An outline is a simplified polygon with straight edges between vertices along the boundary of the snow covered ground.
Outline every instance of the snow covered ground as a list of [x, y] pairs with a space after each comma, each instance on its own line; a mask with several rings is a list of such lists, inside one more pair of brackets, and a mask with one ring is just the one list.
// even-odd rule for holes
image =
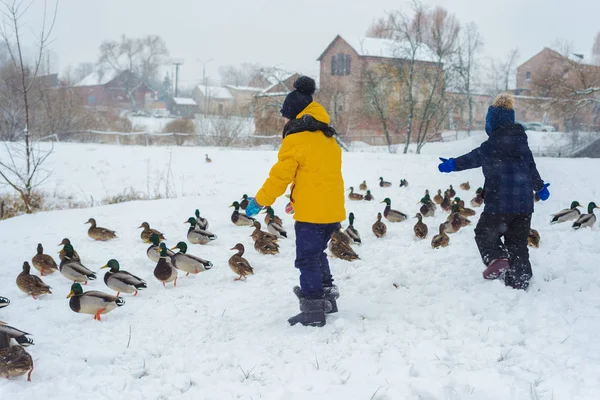
[[[456, 142], [430, 155], [392, 155], [377, 153], [344, 153], [344, 175], [347, 188], [366, 179], [378, 202], [348, 202], [347, 210], [355, 213], [364, 244], [356, 249], [362, 260], [352, 263], [331, 259], [332, 267], [341, 292], [339, 313], [328, 318], [328, 325], [321, 329], [288, 326], [286, 319], [299, 311], [291, 290], [299, 278], [294, 266], [293, 220], [283, 212], [285, 198], [275, 204], [276, 213], [283, 217], [291, 238], [282, 242], [280, 256], [264, 256], [253, 251], [250, 228], [235, 227], [229, 220], [231, 202], [257, 190], [277, 156], [274, 151], [231, 151], [199, 148], [115, 146], [58, 143], [46, 167], [54, 171], [44, 190], [97, 200], [131, 187], [150, 194], [163, 180], [169, 163], [178, 198], [27, 215], [0, 222], [0, 247], [4, 253], [0, 276], [0, 295], [11, 298], [13, 304], [0, 311], [0, 319], [33, 334], [36, 345], [29, 348], [36, 366], [30, 384], [23, 378], [0, 380], [0, 399], [64, 399], [69, 397], [122, 399], [428, 399], [597, 399], [600, 388], [600, 343], [596, 340], [600, 326], [599, 228], [573, 232], [567, 224], [549, 226], [549, 214], [568, 206], [572, 200], [600, 201], [599, 160], [577, 159], [537, 159], [543, 178], [552, 183], [550, 201], [537, 204], [533, 225], [542, 235], [541, 248], [530, 251], [535, 275], [528, 293], [508, 289], [500, 282], [484, 282], [471, 226], [452, 236], [450, 247], [432, 251], [429, 240], [416, 241], [411, 230], [416, 220], [388, 225], [388, 237], [377, 241], [370, 230], [384, 197], [391, 197], [393, 207], [414, 216], [424, 191], [453, 186], [467, 202], [474, 196], [457, 188], [461, 182], [470, 181], [474, 190], [483, 182], [479, 170], [443, 176], [437, 172], [437, 155], [457, 155]], [[122, 268], [148, 280], [148, 288], [135, 298], [124, 294], [126, 304], [96, 322], [88, 315], [72, 313], [68, 305], [69, 282], [58, 273], [43, 279], [53, 287], [54, 294], [34, 301], [19, 291], [14, 282], [24, 261], [34, 256], [37, 243], [43, 243], [47, 254], [56, 255], [61, 239], [69, 236], [87, 266], [100, 273], [86, 288], [112, 292], [104, 285], [100, 269], [111, 257], [119, 260]], [[215, 268], [197, 276], [181, 277], [176, 288], [164, 288], [153, 276], [154, 264], [147, 259], [137, 228], [143, 220], [165, 233], [170, 247], [186, 237], [185, 221], [199, 207], [220, 239], [206, 246], [191, 245], [189, 252], [213, 261]], [[241, 241], [256, 272], [245, 282], [236, 282], [227, 264], [231, 247]], [[87, 238], [85, 220], [94, 216], [100, 225], [118, 230], [119, 239], [103, 244]], [[432, 233], [445, 216], [440, 213], [425, 221]], [[394, 188], [382, 189], [375, 184], [380, 176], [394, 182]], [[410, 188], [398, 188], [401, 177], [409, 180]], [[214, 161], [211, 165], [202, 161], [206, 151]]]

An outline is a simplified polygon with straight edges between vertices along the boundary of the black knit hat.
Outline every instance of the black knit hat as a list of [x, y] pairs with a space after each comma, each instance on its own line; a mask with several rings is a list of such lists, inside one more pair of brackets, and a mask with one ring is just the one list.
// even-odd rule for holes
[[313, 100], [312, 96], [316, 89], [316, 82], [311, 78], [306, 76], [302, 76], [295, 80], [293, 87], [296, 89], [287, 95], [282, 107], [281, 112], [282, 116], [291, 120], [296, 119], [297, 115], [301, 113]]

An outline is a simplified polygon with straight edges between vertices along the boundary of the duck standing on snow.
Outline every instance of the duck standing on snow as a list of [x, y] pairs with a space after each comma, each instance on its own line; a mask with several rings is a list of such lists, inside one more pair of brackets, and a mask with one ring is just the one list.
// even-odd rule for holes
[[27, 380], [31, 382], [31, 375], [34, 369], [32, 356], [20, 345], [11, 345], [10, 342], [11, 337], [8, 333], [0, 331], [0, 376], [3, 376], [7, 378], [16, 377], [28, 374]]
[[174, 282], [174, 286], [175, 288], [178, 276], [177, 269], [173, 266], [171, 257], [168, 253], [169, 251], [164, 243], [160, 243], [158, 250], [160, 257], [154, 270], [154, 275], [159, 281], [163, 283], [163, 286], [166, 286], [166, 283]]
[[365, 180], [360, 184], [359, 189], [362, 191], [366, 191], [368, 188], [366, 182], [366, 180]]
[[470, 184], [468, 181], [467, 182], [460, 184], [460, 188], [465, 191], [469, 191], [471, 189]]
[[476, 196], [472, 199], [470, 203], [472, 207], [477, 208], [481, 207], [484, 203], [483, 194], [483, 188], [479, 187], [476, 192]]
[[557, 213], [552, 215], [551, 224], [566, 222], [572, 220], [576, 220], [580, 217], [581, 213], [578, 208], [583, 206], [577, 201], [573, 201], [569, 209], [564, 209]]
[[274, 255], [279, 253], [279, 245], [268, 237], [265, 232], [264, 232], [259, 229], [257, 231], [255, 228], [256, 235], [253, 234], [253, 240], [255, 236], [256, 236], [254, 243], [254, 247], [256, 251], [262, 254], [269, 255]]
[[385, 236], [387, 232], [387, 228], [385, 224], [385, 223], [382, 222], [382, 214], [378, 213], [377, 217], [377, 221], [372, 225], [372, 230], [373, 232], [377, 238], [381, 238]]
[[428, 233], [428, 228], [426, 224], [422, 222], [423, 218], [423, 217], [421, 213], [417, 213], [415, 217], [416, 218], [418, 218], [418, 222], [415, 224], [414, 229], [415, 236], [420, 239], [424, 239], [427, 237]]
[[353, 226], [355, 218], [354, 213], [351, 212], [349, 215], [349, 225], [344, 232], [351, 240], [352, 243], [360, 245], [362, 243], [360, 235], [356, 228]]
[[388, 197], [381, 203], [385, 203], [386, 207], [383, 214], [386, 219], [391, 222], [402, 222], [408, 219], [407, 215], [399, 211], [391, 209], [391, 201]]
[[578, 229], [586, 227], [591, 227], [595, 224], [596, 220], [596, 216], [594, 214], [594, 210], [598, 208], [594, 202], [590, 202], [588, 206], [588, 214], [582, 214], [572, 226], [574, 229]]
[[436, 207], [429, 197], [429, 195], [427, 195], [421, 199], [420, 202], [422, 205], [420, 208], [420, 214], [422, 214], [421, 217], [433, 217], [435, 214]]
[[66, 298], [70, 299], [69, 305], [73, 312], [94, 315], [94, 320], [101, 321], [101, 314], [105, 314], [125, 304], [124, 298], [110, 295], [106, 293], [95, 290], [84, 292], [80, 284], [75, 282], [71, 287], [71, 291]]
[[212, 268], [213, 265], [212, 262], [208, 261], [187, 253], [187, 244], [184, 242], [179, 242], [176, 246], [171, 249], [172, 250], [178, 249], [180, 251], [176, 253], [170, 258], [174, 267], [186, 273], [187, 277], [190, 273], [195, 274], [206, 271]]
[[10, 300], [8, 298], [2, 297], [0, 295], [0, 308], [3, 308], [8, 306], [9, 304], [10, 306]]
[[[74, 249], [72, 244], [68, 238], [64, 238], [60, 244], [57, 246], [63, 246], [70, 245], [73, 252], [73, 255], [72, 260], [76, 261], [81, 262], [80, 256], [79, 255], [75, 249]], [[65, 258], [66, 254], [65, 247], [59, 251], [59, 258], [61, 261]]]
[[[153, 233], [150, 237], [150, 242], [153, 244], [147, 249], [146, 253], [149, 259], [155, 263], [159, 263], [158, 262], [160, 258], [160, 240], [158, 235], [154, 234]], [[170, 257], [174, 255], [173, 251], [168, 250], [166, 254]]]
[[265, 232], [261, 230], [262, 226], [259, 221], [255, 221], [253, 227], [254, 225], [255, 230], [252, 232], [251, 236], [252, 238], [255, 242], [262, 237], [274, 242], [277, 242], [279, 236], [273, 234], [268, 232]]
[[441, 205], [443, 201], [443, 196], [441, 195], [441, 191], [442, 190], [438, 189], [437, 193], [434, 197], [433, 199], [436, 204]]
[[253, 226], [254, 220], [254, 218], [249, 217], [243, 214], [240, 214], [239, 210], [240, 208], [240, 204], [236, 201], [235, 200], [230, 207], [234, 207], [234, 212], [232, 213], [231, 218], [232, 223], [233, 223], [238, 226]]
[[74, 251], [73, 247], [69, 244], [64, 246], [65, 254], [65, 258], [61, 262], [59, 266], [60, 273], [64, 276], [69, 280], [76, 283], [78, 282], [87, 284], [88, 280], [94, 280], [97, 278], [96, 274], [84, 266], [80, 261], [76, 261], [74, 257]]
[[40, 272], [41, 276], [49, 275], [57, 271], [58, 271], [58, 266], [54, 259], [49, 255], [43, 253], [43, 247], [41, 243], [37, 247], [37, 253], [32, 259], [32, 263], [34, 267]]
[[25, 332], [21, 330], [8, 325], [4, 322], [0, 321], [0, 334], [7, 334], [8, 340], [13, 339], [22, 347], [28, 347], [34, 345], [34, 341], [27, 336], [32, 334]]
[[195, 244], [199, 244], [204, 245], [208, 243], [217, 239], [216, 235], [210, 232], [198, 229], [196, 222], [196, 218], [191, 217], [183, 224], [190, 224], [187, 234], [187, 238], [190, 243]]
[[390, 187], [392, 186], [391, 182], [384, 181], [383, 177], [380, 177], [379, 180], [380, 181], [379, 184], [380, 187]]
[[270, 207], [268, 207], [266, 213], [267, 211], [267, 216], [265, 217], [265, 221], [267, 225], [267, 230], [272, 234], [279, 238], [287, 238], [287, 233], [283, 227], [281, 219], [274, 214], [274, 210]]
[[98, 227], [95, 218], [91, 218], [84, 224], [92, 224], [88, 230], [88, 236], [93, 239], [99, 241], [106, 241], [117, 238], [116, 232], [112, 230], [102, 227]]
[[450, 239], [445, 230], [446, 230], [446, 224], [442, 223], [439, 228], [439, 234], [434, 236], [432, 239], [432, 248], [436, 249], [442, 247], [446, 247], [449, 245]]
[[244, 194], [242, 197], [240, 204], [240, 208], [245, 211], [249, 203], [249, 199], [247, 194]]
[[451, 200], [452, 199], [456, 196], [456, 193], [454, 189], [453, 190], [453, 185], [450, 185], [448, 191], [448, 196]]
[[107, 287], [117, 292], [117, 298], [121, 292], [126, 293], [134, 293], [134, 296], [137, 296], [139, 290], [147, 288], [147, 283], [142, 279], [126, 271], [120, 270], [120, 265], [118, 261], [114, 259], [110, 259], [101, 269], [111, 269], [104, 275], [104, 281]]
[[408, 181], [404, 179], [401, 179], [400, 184], [399, 188], [400, 187], [408, 187], [409, 185], [408, 186]]
[[283, 227], [283, 223], [280, 217], [276, 216], [273, 208], [269, 206], [270, 207], [266, 207], [264, 213], [266, 214], [264, 219], [265, 223], [267, 226], [272, 222], [273, 222]]
[[366, 201], [370, 201], [374, 200], [374, 196], [372, 195], [370, 190], [367, 190], [365, 197], [364, 195], [364, 200]]
[[208, 163], [212, 163], [212, 159], [207, 155], [209, 154], [205, 154], [205, 162]]
[[455, 197], [454, 203], [458, 205], [458, 211], [462, 217], [469, 217], [477, 215], [475, 214], [477, 213], [473, 210], [468, 208], [465, 208], [465, 204], [463, 200], [462, 201], [459, 197]]
[[452, 204], [447, 190], [444, 194], [444, 196], [441, 204], [441, 208], [446, 212], [450, 212], [451, 210]]
[[238, 252], [229, 258], [228, 263], [232, 271], [239, 277], [234, 280], [246, 280], [247, 275], [253, 275], [254, 271], [252, 267], [248, 261], [243, 257], [245, 250], [244, 246], [240, 242], [230, 250], [235, 250]]
[[540, 243], [541, 239], [540, 235], [538, 231], [534, 229], [530, 229], [529, 235], [528, 238], [528, 246], [535, 248], [539, 248]]
[[28, 262], [24, 262], [21, 272], [16, 279], [16, 283], [20, 290], [26, 294], [31, 296], [35, 299], [42, 295], [48, 294], [52, 294], [51, 287], [47, 285], [37, 276], [30, 274], [31, 267]]
[[349, 188], [350, 192], [348, 195], [348, 199], [354, 201], [361, 201], [364, 199], [364, 195], [358, 193], [354, 193], [354, 189], [355, 188], [351, 187]]
[[147, 222], [143, 222], [137, 229], [144, 228], [140, 236], [144, 243], [150, 243], [150, 237], [153, 233], [154, 234], [158, 235], [159, 239], [159, 240], [163, 241], [167, 239], [162, 235], [164, 234], [159, 231], [155, 229], [151, 229], [150, 226]]
[[200, 216], [200, 212], [197, 208], [195, 211], [196, 221], [197, 228], [201, 230], [207, 230], [209, 226], [209, 223], [207, 219]]
[[[343, 260], [347, 261], [351, 261], [358, 260], [359, 257], [350, 246], [340, 239], [340, 235], [336, 235], [334, 234], [331, 239], [329, 246], [329, 250], [331, 251], [332, 255]], [[342, 234], [341, 236], [346, 236]]]

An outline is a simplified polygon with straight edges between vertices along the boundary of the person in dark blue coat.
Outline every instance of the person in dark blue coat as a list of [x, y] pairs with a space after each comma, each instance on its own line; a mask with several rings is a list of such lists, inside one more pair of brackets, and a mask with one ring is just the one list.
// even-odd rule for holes
[[548, 183], [544, 183], [537, 169], [523, 126], [515, 123], [514, 98], [510, 93], [503, 93], [498, 96], [488, 110], [485, 129], [490, 138], [478, 148], [460, 157], [447, 159], [440, 158], [439, 171], [446, 173], [482, 167], [485, 180], [483, 195], [485, 207], [475, 230], [475, 239], [483, 261], [487, 267], [483, 273], [484, 279], [496, 279], [504, 273], [505, 284], [516, 289], [527, 289], [532, 276], [532, 272], [527, 244], [534, 204], [534, 191], [544, 201], [549, 198]]

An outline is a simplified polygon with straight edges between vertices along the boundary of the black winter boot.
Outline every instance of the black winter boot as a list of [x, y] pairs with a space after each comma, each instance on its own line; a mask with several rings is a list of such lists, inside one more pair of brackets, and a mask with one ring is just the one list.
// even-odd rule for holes
[[339, 297], [339, 290], [337, 286], [336, 285], [333, 285], [329, 286], [324, 286], [323, 289], [325, 294], [325, 298], [331, 303], [332, 307], [331, 311], [327, 312], [330, 314], [338, 312], [337, 301], [336, 301]]
[[288, 322], [293, 326], [299, 323], [305, 326], [323, 327], [326, 323], [325, 314], [331, 311], [332, 307], [331, 303], [326, 298], [314, 299], [307, 298], [302, 295], [299, 287], [294, 287], [294, 292], [299, 299], [301, 313], [289, 319]]

